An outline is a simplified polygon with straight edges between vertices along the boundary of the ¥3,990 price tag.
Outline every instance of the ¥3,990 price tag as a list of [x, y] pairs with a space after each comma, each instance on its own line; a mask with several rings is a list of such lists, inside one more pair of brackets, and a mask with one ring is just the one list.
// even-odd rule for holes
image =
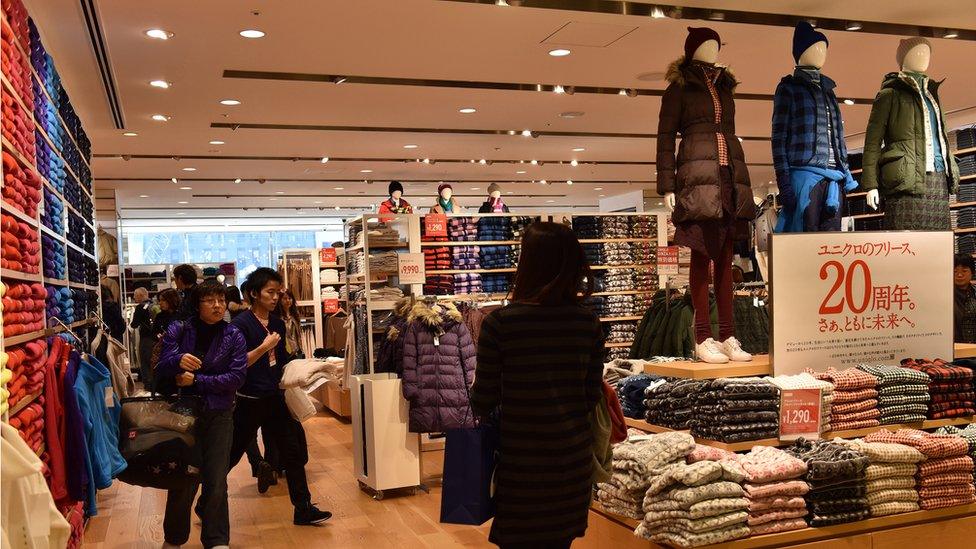
[[820, 389], [781, 390], [779, 433], [779, 440], [790, 441], [801, 437], [811, 439], [819, 438], [821, 429], [821, 413], [822, 397]]

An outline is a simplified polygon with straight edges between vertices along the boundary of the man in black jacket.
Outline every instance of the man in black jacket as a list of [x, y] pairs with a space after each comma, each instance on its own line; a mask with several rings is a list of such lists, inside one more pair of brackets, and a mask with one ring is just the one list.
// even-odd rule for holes
[[181, 264], [173, 269], [173, 278], [176, 289], [181, 293], [181, 303], [178, 318], [181, 320], [185, 320], [194, 316], [193, 306], [189, 298], [193, 290], [197, 283], [197, 272], [195, 266], [188, 264]]

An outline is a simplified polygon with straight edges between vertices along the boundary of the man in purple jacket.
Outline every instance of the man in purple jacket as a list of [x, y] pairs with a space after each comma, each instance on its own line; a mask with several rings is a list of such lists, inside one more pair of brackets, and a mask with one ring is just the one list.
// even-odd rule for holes
[[[189, 299], [194, 313], [189, 319], [172, 323], [164, 337], [157, 372], [160, 378], [173, 378], [184, 395], [193, 394], [200, 396], [203, 405], [195, 424], [196, 443], [202, 457], [201, 466], [202, 492], [199, 507], [202, 520], [201, 542], [205, 548], [225, 548], [229, 546], [230, 533], [227, 494], [227, 478], [233, 431], [233, 412], [236, 392], [244, 383], [247, 367], [247, 357], [244, 337], [238, 329], [223, 320], [226, 308], [225, 291], [221, 284], [213, 280], [194, 287]], [[194, 482], [181, 489], [169, 489], [164, 520], [164, 547], [180, 546], [188, 541], [190, 530], [190, 511], [199, 486]]]

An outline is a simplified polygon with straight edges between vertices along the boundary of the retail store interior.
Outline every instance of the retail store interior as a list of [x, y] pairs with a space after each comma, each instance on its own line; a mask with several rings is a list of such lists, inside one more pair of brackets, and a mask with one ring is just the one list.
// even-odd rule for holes
[[[976, 289], [976, 11], [972, 1], [614, 0], [461, 0], [249, 1], [2, 0], [3, 251], [2, 435], [3, 546], [32, 548], [255, 547], [509, 547], [915, 548], [920, 540], [969, 548], [976, 528]], [[504, 312], [546, 303], [515, 298], [531, 281], [526, 254], [544, 226], [555, 235], [569, 226], [587, 274], [577, 293], [597, 343], [573, 356], [573, 382], [543, 356], [536, 372], [512, 372], [523, 337], [573, 344], [568, 316], [503, 329]], [[558, 449], [556, 429], [592, 429], [593, 478], [572, 494], [573, 448]], [[553, 394], [591, 381], [586, 365], [602, 366], [600, 397], [563, 409]], [[492, 372], [500, 377], [501, 418], [477, 411]], [[228, 363], [241, 377], [223, 401], [214, 396], [216, 372]], [[506, 412], [544, 394], [561, 414]], [[519, 459], [534, 438], [552, 460]], [[210, 477], [224, 454], [231, 458], [225, 486]], [[220, 351], [193, 342], [198, 333], [221, 338]], [[576, 272], [570, 259], [558, 256], [564, 277]]]

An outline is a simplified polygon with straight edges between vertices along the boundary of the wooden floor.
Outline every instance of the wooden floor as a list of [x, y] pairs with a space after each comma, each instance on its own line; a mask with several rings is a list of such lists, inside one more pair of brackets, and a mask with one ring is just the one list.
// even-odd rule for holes
[[[310, 458], [307, 470], [313, 500], [320, 508], [333, 512], [333, 518], [319, 527], [300, 527], [292, 525], [292, 510], [283, 478], [264, 495], [258, 493], [247, 462], [243, 460], [229, 475], [231, 547], [310, 549], [315, 547], [379, 549], [389, 547], [401, 548], [495, 547], [487, 541], [489, 523], [481, 527], [439, 524], [440, 489], [432, 482], [430, 494], [387, 493], [385, 500], [377, 501], [360, 490], [352, 472], [352, 431], [350, 425], [332, 416], [320, 415], [305, 422]], [[93, 548], [159, 548], [163, 539], [162, 526], [165, 498], [164, 491], [132, 486], [117, 481], [98, 495], [98, 515], [88, 523], [83, 546]], [[442, 452], [424, 452], [425, 476], [438, 474], [442, 465]], [[188, 548], [199, 548], [199, 523], [195, 517]]]

